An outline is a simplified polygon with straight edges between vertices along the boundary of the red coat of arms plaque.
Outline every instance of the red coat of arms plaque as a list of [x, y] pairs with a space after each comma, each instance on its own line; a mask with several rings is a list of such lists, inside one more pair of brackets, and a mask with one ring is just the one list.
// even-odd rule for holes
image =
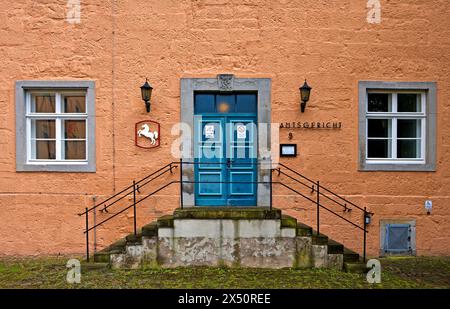
[[160, 146], [160, 123], [150, 120], [145, 120], [135, 123], [135, 145], [141, 148], [148, 149]]

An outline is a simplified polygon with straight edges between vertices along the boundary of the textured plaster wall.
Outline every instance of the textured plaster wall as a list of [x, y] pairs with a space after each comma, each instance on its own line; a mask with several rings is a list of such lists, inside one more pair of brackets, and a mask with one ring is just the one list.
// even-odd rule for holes
[[[180, 77], [212, 77], [220, 73], [232, 73], [239, 77], [263, 77], [272, 79], [272, 121], [342, 121], [343, 129], [331, 131], [295, 129], [293, 141], [298, 144], [299, 157], [282, 161], [375, 212], [369, 235], [369, 254], [378, 255], [380, 219], [415, 219], [417, 223], [417, 254], [422, 255], [450, 254], [450, 140], [450, 89], [450, 20], [447, 13], [450, 9], [448, 0], [381, 0], [383, 21], [379, 25], [366, 23], [366, 0], [255, 1], [172, 0], [156, 1], [133, 0], [113, 1], [81, 0], [81, 24], [70, 24], [65, 21], [66, 0], [12, 1], [0, 0], [0, 231], [1, 255], [69, 254], [84, 252], [83, 219], [75, 214], [92, 204], [92, 196], [104, 197], [171, 160], [170, 149], [174, 137], [170, 135], [172, 125], [179, 121]], [[16, 173], [15, 168], [15, 107], [14, 84], [16, 80], [40, 80], [76, 79], [96, 80], [97, 173]], [[359, 80], [412, 81], [436, 81], [438, 89], [437, 106], [437, 172], [358, 172], [358, 84]], [[179, 190], [174, 187], [149, 200], [137, 211], [140, 225], [177, 208]], [[150, 151], [134, 147], [134, 123], [149, 118], [161, 123], [161, 147]], [[274, 204], [307, 224], [315, 224], [314, 206], [277, 188]], [[324, 214], [322, 231], [356, 250], [360, 248], [361, 235], [345, 222]], [[132, 211], [118, 217], [97, 231], [98, 247], [103, 246], [131, 231]], [[151, 113], [146, 115], [139, 89], [147, 76], [154, 87]], [[313, 88], [311, 99], [304, 114], [300, 114], [298, 89], [305, 77]], [[423, 205], [425, 199], [433, 199], [433, 213], [427, 217]], [[287, 142], [288, 129], [280, 132], [281, 141]], [[348, 217], [361, 218], [354, 210]], [[106, 215], [98, 213], [96, 220], [105, 219]]]

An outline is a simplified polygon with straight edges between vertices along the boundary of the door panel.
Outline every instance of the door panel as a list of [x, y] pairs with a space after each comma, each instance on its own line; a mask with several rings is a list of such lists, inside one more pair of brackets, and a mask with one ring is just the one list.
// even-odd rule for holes
[[194, 141], [195, 145], [194, 152], [197, 164], [195, 166], [195, 175], [196, 183], [195, 187], [196, 205], [201, 206], [230, 206], [234, 205], [241, 206], [255, 206], [257, 191], [257, 168], [256, 164], [257, 160], [256, 100], [256, 94], [235, 94], [231, 95], [215, 94], [200, 94], [195, 97], [195, 114], [194, 128], [195, 136]]
[[224, 156], [225, 149], [224, 142], [225, 140], [224, 135], [225, 119], [222, 117], [216, 117], [195, 117], [195, 160], [198, 164], [195, 165], [195, 178], [198, 183], [195, 184], [196, 200], [196, 205], [225, 205], [227, 197], [226, 176]]
[[227, 124], [228, 129], [227, 158], [230, 162], [227, 166], [227, 174], [230, 182], [227, 200], [229, 205], [237, 205], [241, 206], [256, 205], [257, 172], [256, 159], [256, 121], [255, 117], [233, 115], [228, 117]]

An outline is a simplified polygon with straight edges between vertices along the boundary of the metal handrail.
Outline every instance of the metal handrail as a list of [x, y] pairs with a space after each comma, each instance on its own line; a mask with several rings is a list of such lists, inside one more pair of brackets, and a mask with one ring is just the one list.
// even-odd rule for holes
[[[284, 183], [279, 181], [266, 182], [262, 181], [254, 181], [250, 182], [244, 181], [209, 181], [205, 182], [195, 181], [182, 181], [183, 184], [187, 183], [194, 184], [202, 183], [203, 184], [219, 184], [217, 183], [224, 184], [222, 183], [229, 184], [240, 184], [238, 183], [247, 184], [251, 183], [254, 184], [279, 184], [295, 193], [312, 202], [316, 204], [316, 201], [296, 190]], [[95, 225], [84, 231], [84, 233], [88, 232], [96, 227], [101, 225], [134, 206], [140, 203], [145, 200], [149, 197], [155, 194], [169, 186], [176, 183], [180, 183], [180, 181], [172, 181], [162, 186], [156, 190], [146, 195], [140, 200], [135, 200], [129, 205], [120, 211], [114, 214], [108, 218], [100, 222]], [[320, 207], [332, 213], [351, 224], [360, 229], [364, 229], [363, 228], [345, 218], [321, 204], [319, 204]]]
[[[298, 176], [312, 183], [312, 192], [314, 192], [314, 184], [316, 187], [317, 196], [315, 202], [317, 206], [317, 220], [316, 218], [317, 226], [317, 234], [319, 234], [320, 228], [320, 208], [323, 208], [333, 214], [349, 223], [363, 231], [363, 261], [366, 262], [366, 257], [367, 235], [368, 234], [367, 227], [367, 218], [374, 213], [368, 212], [366, 207], [363, 208], [349, 201], [345, 198], [326, 188], [320, 185], [319, 181], [315, 182], [307, 177], [287, 166], [281, 163], [277, 163], [281, 166], [285, 168], [293, 173]], [[358, 209], [363, 212], [363, 227], [356, 224], [347, 219], [324, 206], [319, 202], [319, 196], [323, 196], [344, 208], [344, 211], [351, 211], [352, 209], [348, 207], [346, 203], [350, 204]], [[345, 202], [344, 204], [341, 203], [321, 192], [321, 188], [322, 189]], [[298, 182], [307, 187], [309, 186], [289, 175], [283, 172], [279, 168], [273, 170], [278, 170], [279, 175], [281, 173]], [[311, 201], [314, 202], [312, 199], [307, 197], [296, 190], [289, 187], [290, 189]]]
[[[96, 204], [90, 208], [87, 208], [87, 210], [78, 214], [79, 216], [83, 215], [87, 212], [90, 212], [98, 207], [104, 205], [106, 209], [107, 208], [108, 208], [125, 197], [133, 192], [133, 190], [130, 191], [126, 193], [117, 200], [112, 203], [108, 204], [110, 205], [105, 205], [106, 203], [119, 195], [132, 188], [133, 188], [133, 185], [131, 185], [111, 196], [105, 200], [101, 202]], [[155, 177], [148, 181], [139, 187], [141, 188], [150, 182], [156, 179], [167, 172], [172, 172], [172, 169], [178, 167], [175, 164], [179, 163], [175, 161], [176, 162], [171, 162], [167, 164], [159, 169], [144, 177], [138, 181], [135, 182], [135, 185], [138, 185], [143, 181], [154, 175], [159, 172], [169, 167], [169, 169], [161, 173]]]
[[[89, 261], [89, 239], [88, 235], [90, 231], [116, 217], [132, 207], [134, 211], [134, 234], [137, 235], [136, 216], [136, 206], [151, 196], [176, 183], [180, 184], [180, 200], [181, 208], [183, 208], [183, 192], [182, 185], [188, 183], [192, 184], [205, 183], [239, 183], [270, 184], [270, 209], [272, 209], [272, 184], [279, 184], [284, 187], [301, 196], [307, 200], [316, 204], [317, 208], [317, 234], [320, 234], [320, 207], [345, 221], [364, 232], [363, 255], [363, 259], [366, 260], [366, 234], [368, 233], [366, 219], [367, 215], [372, 213], [367, 212], [366, 208], [362, 208], [322, 186], [318, 181], [316, 182], [281, 163], [277, 163], [284, 168], [312, 184], [311, 186], [308, 185], [296, 178], [286, 173], [279, 168], [273, 169], [271, 165], [271, 171], [278, 171], [279, 175], [282, 174], [308, 188], [312, 188], [312, 193], [316, 192], [316, 200], [311, 198], [280, 181], [272, 181], [272, 173], [270, 173], [270, 181], [254, 181], [250, 182], [238, 181], [212, 181], [204, 182], [183, 180], [183, 164], [249, 164], [253, 165], [260, 164], [273, 164], [269, 162], [192, 162], [180, 160], [181, 161], [174, 161], [167, 164], [165, 166], [137, 181], [133, 181], [133, 184], [90, 208], [85, 208], [84, 212], [78, 214], [79, 216], [86, 215], [86, 228], [83, 233], [86, 234], [86, 245], [87, 261]], [[342, 216], [325, 206], [320, 201], [320, 195], [350, 211], [346, 204], [341, 203], [321, 192], [321, 189], [356, 207], [364, 212], [364, 223], [362, 227]], [[89, 223], [88, 216], [91, 211], [104, 204], [103, 211], [118, 202], [131, 193], [133, 194], [133, 202], [118, 212], [89, 228]], [[139, 189], [168, 172], [180, 166], [180, 179], [168, 182], [152, 192], [137, 200], [136, 197], [136, 192], [140, 193]], [[116, 200], [108, 205], [105, 204], [117, 196]], [[119, 197], [118, 195], [126, 193]]]
[[177, 183], [180, 181], [172, 181], [162, 186], [156, 190], [147, 195], [141, 199], [130, 204], [120, 211], [112, 215], [106, 219], [87, 229], [82, 233], [86, 233], [97, 227], [110, 220], [134, 206], [145, 200], [149, 197], [155, 194], [169, 186], [175, 183]]
[[[325, 187], [321, 186], [321, 188], [333, 195], [341, 199], [347, 203], [348, 203], [362, 211], [364, 211], [364, 209], [351, 202], [339, 195], [330, 190]], [[311, 182], [311, 183], [315, 183], [314, 181], [308, 178], [296, 171], [292, 169], [281, 163], [277, 163], [281, 166], [287, 169], [297, 175]]]
[[[319, 203], [319, 206], [324, 209], [335, 215], [351, 224], [352, 225], [362, 230], [364, 230], [364, 228], [352, 222], [326, 207]], [[275, 182], [300, 195], [312, 202], [315, 203], [317, 202], [314, 200], [304, 195], [296, 190], [281, 182]], [[366, 233], [368, 233], [367, 230]]]
[[[134, 206], [145, 200], [149, 197], [155, 194], [169, 186], [173, 184], [177, 184], [181, 182], [177, 180], [176, 181], [172, 181], [162, 186], [156, 190], [146, 195], [141, 199], [136, 201], [135, 200], [129, 205], [120, 211], [114, 214], [108, 218], [100, 222], [84, 231], [84, 233], [88, 232], [113, 218]], [[231, 182], [233, 181], [210, 181], [206, 182], [194, 181], [182, 181], [183, 184], [187, 183], [194, 184], [202, 183], [203, 184], [215, 184], [220, 183], [220, 184], [224, 183], [229, 184], [234, 183], [232, 184], [239, 183], [246, 184], [250, 183], [259, 184], [270, 184], [270, 182], [255, 181], [251, 182], [237, 181]], [[271, 182], [277, 184], [280, 182]]]
[[172, 167], [170, 167], [170, 168], [160, 173], [143, 184], [142, 183], [139, 187], [138, 182], [133, 181], [133, 185], [137, 188], [136, 189], [129, 192], [120, 197], [112, 203], [108, 205], [105, 205], [103, 209], [100, 209], [101, 212], [106, 211], [107, 213], [107, 209], [111, 206], [113, 205], [127, 196], [132, 193], [135, 195], [135, 191], [137, 191], [139, 194], [141, 189], [146, 185], [152, 181], [158, 178], [168, 172], [172, 172], [171, 170], [172, 168], [176, 168], [176, 166]]
[[[337, 204], [343, 208], [344, 208], [344, 211], [351, 211], [352, 209], [346, 206], [348, 205], [344, 204], [343, 204], [339, 202], [325, 194], [319, 191], [319, 194], [322, 196], [326, 197], [327, 199], [332, 201]], [[299, 183], [308, 188], [310, 188], [309, 185], [306, 184], [297, 179], [282, 171], [279, 168], [275, 170], [280, 174], [278, 175], [282, 174], [287, 177]], [[316, 190], [314, 186], [318, 184], [315, 184], [315, 183], [311, 186], [312, 192], [313, 194], [315, 190]], [[322, 189], [326, 189], [322, 186], [321, 187]]]

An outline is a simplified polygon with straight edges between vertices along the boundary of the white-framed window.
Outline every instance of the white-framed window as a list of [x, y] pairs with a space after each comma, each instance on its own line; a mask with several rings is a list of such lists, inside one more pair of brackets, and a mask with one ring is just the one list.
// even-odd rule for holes
[[96, 168], [95, 155], [95, 83], [91, 81], [16, 81], [16, 171], [94, 172]]
[[366, 159], [366, 163], [424, 163], [426, 150], [426, 96], [424, 91], [419, 91], [403, 90], [397, 91], [375, 90], [368, 90], [366, 98]]
[[359, 81], [359, 127], [359, 170], [364, 171], [436, 171], [436, 82], [395, 82], [373, 81]]
[[27, 91], [26, 95], [27, 159], [27, 163], [40, 163], [44, 162], [49, 164], [56, 163], [74, 164], [87, 162], [88, 138], [87, 132], [88, 126], [87, 120], [88, 116], [86, 106], [86, 91], [82, 90], [58, 91], [48, 91], [40, 90], [38, 91]]

